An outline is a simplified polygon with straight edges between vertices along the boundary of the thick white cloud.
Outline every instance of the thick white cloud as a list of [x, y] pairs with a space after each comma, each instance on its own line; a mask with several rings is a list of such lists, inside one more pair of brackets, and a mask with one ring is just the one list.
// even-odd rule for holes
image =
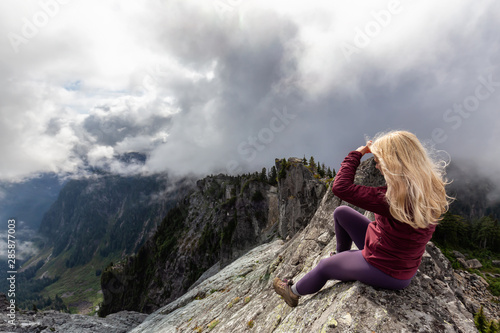
[[[0, 179], [16, 179], [47, 171], [78, 173], [88, 166], [101, 167], [120, 173], [170, 170], [178, 173], [259, 170], [272, 164], [275, 157], [312, 155], [335, 168], [348, 150], [357, 147], [366, 135], [393, 128], [407, 129], [451, 154], [452, 158], [466, 156], [484, 163], [500, 162], [488, 153], [495, 149], [499, 138], [500, 60], [500, 3], [492, 0], [479, 3], [471, 1], [367, 1], [352, 3], [314, 0], [306, 2], [272, 1], [183, 0], [166, 2], [41, 0], [21, 2], [11, 0], [0, 3], [0, 65], [0, 150]], [[147, 164], [126, 165], [118, 156], [133, 151], [148, 154]]]

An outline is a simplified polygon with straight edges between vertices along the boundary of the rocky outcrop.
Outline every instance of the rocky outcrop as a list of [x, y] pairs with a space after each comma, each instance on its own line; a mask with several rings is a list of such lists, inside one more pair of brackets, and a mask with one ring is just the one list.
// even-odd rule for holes
[[493, 296], [487, 288], [489, 286], [486, 280], [481, 276], [462, 270], [456, 270], [454, 274], [456, 285], [455, 293], [465, 306], [470, 313], [478, 313], [482, 306], [486, 317], [490, 319], [494, 319], [498, 322], [500, 322], [500, 297]]
[[50, 333], [54, 332], [67, 333], [93, 333], [97, 332], [116, 333], [124, 333], [129, 331], [144, 321], [147, 315], [142, 313], [126, 311], [114, 314], [104, 318], [93, 316], [78, 315], [58, 312], [53, 310], [49, 311], [15, 311], [15, 313], [11, 313], [8, 308], [9, 304], [5, 294], [0, 293], [0, 332], [7, 332], [38, 333]]
[[[336, 247], [332, 217], [333, 210], [342, 202], [328, 190], [306, 227], [297, 233], [288, 241], [276, 240], [255, 248], [214, 275], [205, 280], [181, 297], [157, 310], [131, 332], [242, 332], [250, 330], [257, 332], [458, 332], [475, 332], [473, 314], [464, 304], [460, 281], [446, 258], [432, 243], [428, 244], [419, 271], [408, 288], [398, 291], [379, 289], [357, 282], [347, 282], [331, 281], [317, 294], [301, 297], [298, 308], [289, 308], [272, 290], [272, 279], [276, 276], [298, 280]], [[364, 178], [373, 180], [371, 176], [363, 175], [367, 162], [361, 167], [357, 179], [362, 183]]]
[[465, 260], [464, 258], [457, 258], [457, 260], [464, 268], [469, 269], [477, 269], [482, 268], [482, 264], [476, 259]]
[[326, 190], [325, 183], [318, 181], [310, 170], [302, 163], [300, 159], [291, 158], [287, 161], [276, 159], [276, 169], [280, 171], [281, 176], [278, 177], [279, 223], [279, 235], [284, 239], [293, 237], [296, 232], [304, 228], [308, 223], [314, 214], [322, 197]]
[[[301, 298], [298, 308], [290, 309], [272, 290], [271, 283], [273, 276], [290, 260], [287, 251], [282, 252], [287, 245], [279, 240], [260, 246], [235, 262], [182, 297], [151, 315], [132, 332], [238, 332], [248, 331], [251, 327], [256, 332], [439, 332], [476, 332], [472, 316], [455, 296], [450, 286], [452, 282], [450, 272], [446, 269], [432, 275], [438, 276], [442, 279], [432, 278], [430, 274], [435, 271], [420, 271], [410, 287], [402, 291], [391, 291], [373, 288], [358, 282], [345, 282], [331, 281], [319, 293]], [[436, 258], [431, 255], [435, 248], [429, 243], [429, 251], [424, 268], [438, 269], [440, 257]], [[325, 250], [316, 257], [318, 259], [327, 255]]]
[[93, 333], [97, 332], [116, 333], [126, 333], [141, 323], [148, 315], [136, 312], [124, 311], [110, 315], [105, 318], [91, 316], [62, 313], [51, 310], [37, 313], [32, 311], [18, 312], [16, 316], [15, 325], [8, 323], [8, 319], [4, 315], [0, 315], [2, 318], [0, 322], [0, 332], [7, 332], [38, 333], [51, 333], [55, 332], [64, 333]]

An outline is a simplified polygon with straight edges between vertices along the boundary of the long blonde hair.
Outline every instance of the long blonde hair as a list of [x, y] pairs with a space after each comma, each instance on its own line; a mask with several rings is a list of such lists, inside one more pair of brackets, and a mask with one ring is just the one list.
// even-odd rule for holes
[[406, 131], [393, 131], [377, 136], [370, 147], [371, 151], [378, 160], [379, 166], [385, 178], [387, 185], [386, 198], [389, 204], [392, 216], [398, 220], [408, 224], [415, 228], [426, 228], [432, 224], [437, 224], [441, 217], [448, 209], [451, 198], [446, 194], [445, 187], [448, 183], [444, 178], [444, 165], [433, 161], [426, 150], [415, 135]]

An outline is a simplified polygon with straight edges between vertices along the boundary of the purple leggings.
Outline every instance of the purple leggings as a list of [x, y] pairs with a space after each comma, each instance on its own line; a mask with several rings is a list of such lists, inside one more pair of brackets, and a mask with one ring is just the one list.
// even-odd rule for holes
[[[409, 285], [411, 279], [406, 280], [402, 280], [394, 278], [381, 271], [367, 262], [362, 255], [367, 227], [371, 221], [363, 215], [348, 206], [339, 206], [334, 212], [334, 216], [337, 245], [337, 254], [321, 260], [316, 267], [304, 276], [295, 286], [297, 292], [302, 295], [312, 294], [317, 292], [325, 285], [328, 280], [352, 281], [357, 280], [372, 286], [388, 289], [403, 289]], [[359, 250], [350, 250], [353, 240]]]

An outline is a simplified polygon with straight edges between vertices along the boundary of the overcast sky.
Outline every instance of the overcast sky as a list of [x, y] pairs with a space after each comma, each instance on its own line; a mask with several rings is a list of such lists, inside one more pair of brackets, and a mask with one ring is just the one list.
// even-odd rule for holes
[[[453, 160], [477, 161], [481, 168], [498, 170], [500, 155], [500, 1], [330, 1], [182, 0], [176, 1], [2, 0], [0, 4], [0, 180], [15, 180], [46, 172], [78, 174], [87, 166], [103, 166], [120, 173], [170, 171], [178, 174], [255, 171], [273, 165], [275, 157], [310, 156], [337, 169], [347, 152], [363, 144], [366, 136], [393, 129], [405, 129], [413, 132], [423, 141], [447, 152]], [[115, 158], [126, 152], [144, 152], [149, 156], [145, 165], [125, 166]]]

